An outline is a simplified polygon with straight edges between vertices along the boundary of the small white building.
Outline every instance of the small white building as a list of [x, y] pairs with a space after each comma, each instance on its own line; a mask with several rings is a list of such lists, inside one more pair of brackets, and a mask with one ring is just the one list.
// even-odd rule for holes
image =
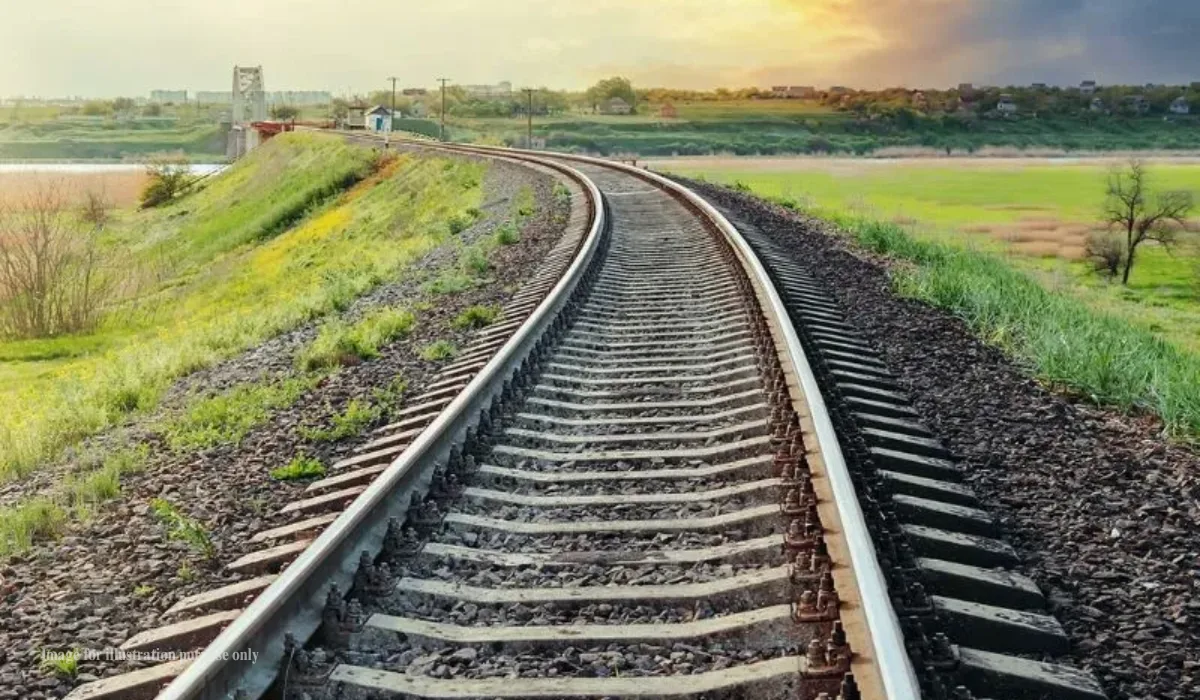
[[1087, 80], [1081, 82], [1080, 89], [1081, 94], [1086, 95], [1091, 95], [1095, 94], [1097, 87], [1096, 81], [1092, 80]]
[[1185, 97], [1181, 96], [1175, 99], [1171, 104], [1169, 109], [1172, 114], [1183, 115], [1190, 114], [1190, 104]]
[[392, 131], [392, 114], [389, 108], [380, 105], [372, 108], [365, 113], [364, 122], [364, 126], [367, 131], [378, 132], [388, 132]]
[[996, 107], [997, 112], [1004, 114], [1015, 114], [1018, 110], [1018, 106], [1013, 100], [1011, 95], [1007, 94], [1001, 95]]
[[1090, 103], [1089, 110], [1093, 112], [1103, 112], [1105, 108], [1103, 100], [1099, 97], [1094, 97]]

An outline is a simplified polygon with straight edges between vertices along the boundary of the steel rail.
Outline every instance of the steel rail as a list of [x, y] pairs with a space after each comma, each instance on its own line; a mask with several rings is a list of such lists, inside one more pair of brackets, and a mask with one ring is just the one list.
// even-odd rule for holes
[[[413, 481], [434, 460], [462, 436], [472, 415], [493, 396], [506, 375], [517, 366], [568, 297], [592, 261], [604, 226], [600, 192], [588, 177], [558, 162], [563, 160], [618, 170], [652, 183], [685, 202], [707, 220], [727, 240], [759, 294], [763, 312], [780, 335], [781, 354], [794, 371], [806, 403], [848, 551], [871, 641], [874, 663], [887, 700], [917, 700], [921, 694], [862, 509], [817, 380], [781, 298], [763, 264], [740, 232], [714, 207], [690, 189], [660, 175], [610, 160], [572, 154], [551, 154], [510, 148], [451, 145], [414, 139], [392, 141], [431, 149], [518, 159], [567, 170], [583, 182], [596, 208], [591, 231], [567, 274], [523, 326], [421, 436], [305, 552], [158, 697], [173, 700], [197, 698], [230, 698], [238, 688], [255, 698], [271, 684], [282, 660], [284, 631], [295, 631], [299, 639], [317, 628], [319, 611], [330, 581], [348, 581], [357, 563], [357, 552], [381, 535], [371, 535], [391, 515], [405, 511], [408, 501], [404, 480]], [[262, 650], [260, 664], [233, 664], [231, 656], [250, 647]], [[352, 530], [365, 537], [353, 546], [346, 546]], [[349, 138], [375, 141], [372, 137], [355, 134]]]
[[[323, 605], [332, 582], [347, 591], [362, 550], [378, 551], [388, 518], [405, 514], [411, 495], [430, 481], [435, 463], [444, 458], [525, 359], [568, 301], [594, 260], [607, 226], [600, 191], [590, 179], [567, 165], [525, 155], [520, 159], [563, 172], [580, 184], [589, 198], [592, 218], [590, 228], [571, 266], [531, 315], [472, 380], [404, 452], [290, 565], [173, 681], [156, 697], [169, 700], [259, 697], [272, 685], [284, 659], [284, 638], [289, 632], [302, 643], [319, 627]], [[258, 653], [253, 662], [238, 660], [250, 651]], [[444, 148], [448, 151], [464, 151], [470, 149]]]
[[760, 259], [739, 231], [713, 206], [690, 189], [663, 176], [625, 164], [579, 155], [556, 155], [557, 158], [618, 169], [640, 177], [680, 196], [706, 216], [726, 238], [741, 260], [747, 274], [767, 300], [765, 311], [772, 317], [773, 326], [781, 331], [787, 358], [795, 370], [811, 414], [819, 449], [826, 469], [851, 559], [872, 642], [877, 669], [888, 700], [918, 700], [921, 694], [915, 670], [907, 653], [898, 617], [893, 609], [885, 578], [838, 439], [814, 372], [793, 325], [784, 303]]

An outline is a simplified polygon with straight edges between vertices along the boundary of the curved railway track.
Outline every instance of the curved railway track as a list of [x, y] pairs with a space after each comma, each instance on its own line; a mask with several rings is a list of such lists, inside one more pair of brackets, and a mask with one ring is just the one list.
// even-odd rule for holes
[[[899, 415], [884, 415], [886, 375], [836, 322], [836, 310], [804, 284], [803, 273], [760, 237], [748, 240], [717, 211], [686, 189], [650, 173], [582, 157], [563, 162], [505, 150], [501, 157], [519, 158], [572, 180], [591, 211], [586, 234], [559, 255], [561, 273], [520, 294], [500, 331], [486, 335], [477, 357], [450, 370], [439, 402], [420, 405], [345, 463], [324, 498], [339, 509], [302, 521], [324, 529], [315, 539], [285, 544], [297, 557], [281, 574], [261, 579], [253, 604], [221, 621], [222, 632], [158, 697], [427, 698], [637, 697], [915, 699], [931, 689], [943, 697], [973, 697], [941, 679], [962, 677], [977, 693], [999, 688], [997, 697], [1093, 697], [1082, 673], [1029, 660], [955, 647], [933, 629], [949, 608], [970, 633], [976, 609], [956, 609], [958, 598], [939, 597], [942, 610], [913, 609], [914, 593], [905, 587], [899, 618], [893, 604], [898, 573], [910, 560], [877, 545], [895, 506], [929, 507], [910, 495], [884, 509], [847, 466], [840, 444], [853, 439], [851, 462], [862, 449], [860, 432], [848, 437], [844, 406], [828, 410], [822, 395], [875, 402], [873, 432], [895, 455], [914, 448], [930, 464], [944, 457]], [[903, 457], [894, 458], [893, 480], [925, 497], [961, 493], [903, 473]], [[968, 571], [958, 562], [943, 562], [942, 578], [961, 588]], [[994, 592], [1025, 583], [999, 575], [974, 581]], [[942, 522], [969, 521], [967, 510], [942, 509]], [[848, 371], [859, 391], [829, 383]], [[805, 347], [833, 352], [810, 365]], [[436, 147], [496, 157], [492, 149]], [[257, 664], [237, 660], [247, 648], [259, 654]], [[921, 659], [921, 684], [909, 657]]]

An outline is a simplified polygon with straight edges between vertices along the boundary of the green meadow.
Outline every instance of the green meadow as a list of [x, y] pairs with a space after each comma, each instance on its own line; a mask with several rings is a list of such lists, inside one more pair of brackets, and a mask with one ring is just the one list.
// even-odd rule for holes
[[[656, 165], [671, 172], [747, 189], [758, 195], [831, 220], [866, 248], [911, 262], [894, 275], [898, 290], [961, 315], [987, 340], [1003, 346], [1044, 380], [1109, 404], [1150, 410], [1163, 417], [1170, 431], [1190, 439], [1200, 435], [1200, 237], [1192, 225], [1171, 250], [1150, 243], [1141, 247], [1128, 288], [1096, 275], [1082, 248], [1090, 232], [1102, 228], [1099, 221], [1110, 163], [985, 160], [923, 160], [871, 161], [828, 159], [763, 160], [728, 158], [666, 161]], [[1163, 162], [1149, 164], [1152, 189], [1184, 189], [1200, 196], [1200, 165]]]
[[121, 213], [105, 235], [104, 248], [109, 270], [120, 277], [119, 293], [94, 332], [43, 339], [0, 341], [0, 405], [21, 407], [0, 415], [0, 479], [18, 478], [71, 443], [156, 406], [173, 380], [235, 354], [289, 328], [341, 309], [382, 281], [401, 275], [408, 264], [453, 236], [447, 221], [468, 216], [480, 202], [483, 164], [408, 155], [385, 157], [330, 136], [289, 134], [275, 138], [193, 193], [159, 210]]

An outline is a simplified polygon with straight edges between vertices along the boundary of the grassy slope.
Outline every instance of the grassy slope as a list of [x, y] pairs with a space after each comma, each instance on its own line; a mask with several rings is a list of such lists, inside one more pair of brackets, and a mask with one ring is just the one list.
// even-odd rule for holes
[[[372, 173], [373, 152], [343, 144], [336, 138], [295, 134], [274, 139], [199, 192], [163, 210], [130, 216], [112, 236], [111, 244], [132, 277], [140, 279], [139, 293], [113, 312], [95, 334], [42, 341], [0, 343], [0, 404], [22, 406], [24, 410], [0, 416], [0, 477], [18, 475], [69, 442], [121, 421], [128, 413], [154, 406], [171, 380], [253, 345], [278, 332], [342, 306], [450, 236], [445, 221], [478, 205], [483, 165], [402, 156]], [[366, 175], [367, 179], [338, 196], [339, 187]]]
[[[899, 125], [883, 120], [858, 120], [850, 112], [838, 112], [814, 102], [791, 100], [762, 100], [758, 101], [675, 103], [679, 119], [659, 119], [657, 105], [642, 105], [640, 114], [631, 116], [571, 115], [535, 119], [534, 132], [546, 138], [548, 148], [605, 153], [633, 152], [643, 155], [694, 155], [727, 152], [742, 155], [809, 152], [868, 153], [886, 147], [917, 147], [964, 150], [992, 146], [1106, 150], [1121, 149], [1200, 149], [1200, 131], [1191, 117], [1181, 122], [1164, 122], [1160, 117], [1128, 118], [1084, 118], [1062, 117], [976, 120], [966, 127], [942, 123], [938, 118], [920, 119], [911, 125]], [[453, 119], [455, 138], [520, 144], [525, 132], [524, 119]]]
[[[1093, 307], [1122, 317], [1185, 347], [1200, 351], [1200, 252], [1194, 238], [1170, 252], [1150, 245], [1140, 251], [1129, 288], [1108, 284], [1091, 273], [1086, 263], [1023, 255], [996, 237], [963, 231], [964, 227], [1017, 222], [1024, 218], [1057, 218], [1067, 222], [1094, 222], [1102, 200], [1106, 168], [1093, 165], [1013, 166], [1000, 161], [990, 165], [957, 166], [923, 162], [901, 164], [862, 162], [817, 161], [786, 172], [764, 172], [733, 168], [693, 170], [673, 165], [678, 173], [730, 184], [741, 181], [763, 196], [795, 200], [820, 212], [882, 220], [916, 220], [911, 232], [922, 239], [1005, 254], [1010, 262], [1038, 276], [1046, 285], [1071, 294]], [[1155, 188], [1200, 191], [1200, 165], [1152, 165]]]

